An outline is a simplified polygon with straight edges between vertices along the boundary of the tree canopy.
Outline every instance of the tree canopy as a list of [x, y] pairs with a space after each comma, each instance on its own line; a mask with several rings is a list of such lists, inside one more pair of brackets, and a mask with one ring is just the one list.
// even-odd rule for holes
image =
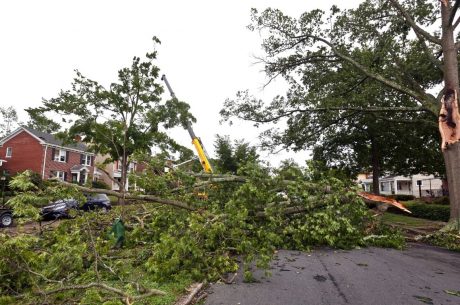
[[[97, 153], [108, 156], [105, 162], [122, 161], [122, 183], [124, 183], [131, 156], [135, 153], [150, 152], [152, 145], [162, 151], [174, 152], [181, 151], [182, 147], [169, 136], [166, 130], [178, 126], [185, 126], [189, 120], [194, 120], [193, 116], [188, 112], [189, 104], [175, 99], [171, 99], [162, 104], [161, 97], [163, 89], [158, 79], [159, 75], [159, 68], [154, 64], [157, 54], [157, 50], [146, 54], [146, 58], [134, 57], [131, 66], [123, 68], [118, 71], [118, 81], [110, 84], [108, 89], [96, 81], [87, 78], [77, 70], [70, 90], [62, 90], [57, 97], [43, 100], [43, 106], [27, 109], [37, 125], [54, 126], [57, 122], [43, 115], [48, 114], [60, 115], [62, 119], [61, 125], [70, 126], [60, 133], [67, 141], [72, 141], [77, 136], [81, 136], [83, 141], [89, 145], [90, 149]], [[154, 43], [161, 42], [154, 36]]]
[[216, 135], [216, 138], [214, 146], [215, 148], [216, 158], [214, 161], [218, 168], [218, 172], [222, 173], [226, 173], [237, 174], [239, 168], [243, 167], [246, 163], [251, 162], [257, 162], [259, 158], [256, 148], [252, 146], [248, 143], [243, 140], [234, 140], [233, 144], [229, 136], [224, 136]]
[[6, 135], [12, 131], [17, 126], [18, 122], [18, 118], [17, 113], [14, 107], [10, 106], [8, 107], [0, 107], [0, 137], [2, 137]]
[[378, 152], [382, 170], [394, 173], [408, 174], [416, 172], [443, 173], [439, 154], [434, 151], [439, 140], [437, 132], [437, 115], [440, 103], [429, 91], [442, 82], [442, 62], [433, 55], [438, 51], [436, 44], [418, 35], [411, 34], [410, 20], [414, 19], [426, 27], [435, 25], [439, 7], [427, 1], [416, 2], [405, 1], [403, 5], [411, 17], [407, 18], [401, 12], [401, 5], [395, 1], [386, 2], [369, 0], [362, 3], [355, 9], [343, 10], [334, 5], [329, 12], [318, 10], [307, 11], [297, 19], [290, 17], [275, 9], [267, 9], [261, 13], [253, 9], [250, 29], [260, 31], [264, 38], [262, 46], [266, 56], [260, 59], [265, 65], [268, 78], [283, 77], [289, 82], [289, 89], [285, 96], [278, 96], [268, 105], [244, 91], [238, 93], [235, 100], [227, 100], [221, 113], [225, 119], [236, 117], [259, 124], [285, 122], [286, 129], [271, 129], [264, 133], [266, 147], [282, 146], [296, 150], [314, 148], [316, 157], [344, 166], [354, 173], [368, 169], [372, 166], [372, 145], [380, 144], [373, 150]]

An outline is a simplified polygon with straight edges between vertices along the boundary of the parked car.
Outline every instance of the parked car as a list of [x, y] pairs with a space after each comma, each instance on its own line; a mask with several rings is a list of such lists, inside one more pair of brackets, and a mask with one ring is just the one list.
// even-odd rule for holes
[[74, 199], [70, 198], [71, 199], [65, 199], [59, 200], [54, 202], [50, 205], [43, 207], [40, 212], [41, 215], [44, 220], [48, 220], [62, 218], [70, 218], [70, 214], [69, 213], [72, 209], [74, 210], [78, 210], [79, 206], [78, 202]]
[[111, 209], [111, 205], [110, 200], [106, 194], [93, 194], [91, 195], [86, 195], [87, 201], [81, 208], [82, 210], [87, 211], [99, 209], [103, 212], [106, 212]]
[[41, 212], [42, 218], [46, 220], [62, 218], [70, 218], [70, 211], [75, 210], [81, 210], [86, 211], [99, 210], [103, 212], [106, 212], [111, 209], [111, 205], [110, 200], [105, 194], [96, 194], [92, 195], [85, 195], [87, 201], [82, 205], [79, 204], [78, 201], [72, 198], [59, 200], [48, 206], [42, 207]]
[[0, 227], [8, 227], [12, 225], [13, 223], [13, 221], [12, 210], [8, 208], [2, 207], [0, 207]]

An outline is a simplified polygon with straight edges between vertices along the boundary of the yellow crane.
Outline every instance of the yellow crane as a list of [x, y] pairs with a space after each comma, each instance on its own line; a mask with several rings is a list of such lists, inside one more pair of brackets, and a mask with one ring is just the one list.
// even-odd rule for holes
[[[187, 129], [190, 136], [192, 140], [192, 143], [194, 146], [203, 169], [206, 173], [213, 173], [213, 170], [211, 165], [209, 161], [209, 158], [200, 139], [196, 136], [194, 132], [190, 121], [188, 122], [187, 123]], [[171, 87], [165, 75], [162, 75], [161, 80], [164, 81], [167, 87], [172, 98], [176, 98], [176, 96]]]

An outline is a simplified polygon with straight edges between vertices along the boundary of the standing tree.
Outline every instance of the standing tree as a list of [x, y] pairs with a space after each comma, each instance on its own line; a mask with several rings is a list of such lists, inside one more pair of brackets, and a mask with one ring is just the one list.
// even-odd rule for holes
[[13, 106], [11, 106], [6, 108], [0, 107], [0, 137], [2, 137], [10, 133], [12, 129], [15, 125], [17, 125], [18, 120], [17, 113]]
[[46, 109], [40, 107], [36, 108], [32, 108], [26, 109], [29, 115], [29, 120], [26, 125], [30, 128], [43, 132], [48, 133], [53, 133], [57, 132], [61, 128], [60, 124], [50, 119], [45, 116]]
[[[455, 31], [460, 22], [460, 17], [456, 16], [460, 1], [440, 0], [423, 0], [419, 1], [403, 0], [368, 0], [362, 2], [356, 9], [342, 10], [334, 5], [328, 14], [320, 10], [313, 10], [305, 13], [298, 19], [292, 18], [275, 9], [267, 9], [260, 14], [253, 9], [253, 24], [251, 28], [266, 34], [263, 47], [267, 55], [264, 59], [268, 76], [272, 78], [281, 75], [290, 81], [292, 89], [285, 99], [278, 98], [267, 108], [261, 110], [259, 102], [236, 105], [230, 101], [226, 106], [234, 105], [227, 113], [239, 114], [244, 118], [260, 122], [274, 122], [287, 117], [287, 124], [316, 115], [318, 102], [333, 98], [332, 94], [327, 90], [331, 84], [326, 82], [322, 91], [311, 90], [309, 83], [318, 73], [343, 69], [353, 71], [361, 75], [361, 79], [350, 86], [350, 91], [359, 86], [363, 81], [369, 79], [378, 83], [389, 91], [403, 95], [410, 101], [410, 107], [397, 105], [382, 105], [360, 108], [355, 111], [387, 112], [387, 117], [391, 119], [391, 113], [413, 111], [423, 111], [431, 114], [432, 123], [436, 123], [441, 108], [443, 112], [440, 117], [441, 133], [443, 143], [442, 147], [447, 173], [451, 206], [450, 227], [457, 226], [460, 212], [460, 169], [455, 165], [460, 162], [459, 123], [457, 92], [459, 88], [457, 55], [460, 46]], [[299, 85], [304, 87], [306, 93], [300, 104], [296, 89]], [[444, 87], [437, 96], [431, 94], [443, 81]], [[349, 109], [344, 104], [332, 110], [340, 112]], [[292, 146], [288, 138], [279, 137], [286, 146]], [[273, 111], [271, 116], [265, 116], [267, 109]], [[428, 29], [434, 29], [432, 34]]]
[[250, 146], [249, 144], [241, 140], [236, 140], [232, 143], [229, 136], [221, 136], [217, 135], [214, 146], [217, 159], [214, 161], [218, 168], [218, 172], [225, 173], [237, 174], [238, 169], [242, 166], [249, 162], [257, 162], [259, 158], [255, 147]]
[[[126, 191], [126, 181], [130, 162], [134, 153], [150, 152], [151, 147], [155, 146], [163, 151], [175, 152], [182, 147], [166, 134], [167, 129], [180, 125], [185, 127], [187, 122], [195, 119], [188, 113], [189, 105], [176, 99], [171, 99], [162, 104], [160, 97], [163, 89], [158, 80], [159, 68], [153, 64], [158, 52], [154, 51], [146, 54], [146, 61], [141, 61], [140, 57], [134, 57], [131, 66], [118, 71], [118, 82], [110, 84], [108, 89], [96, 82], [87, 78], [77, 71], [71, 90], [61, 91], [58, 97], [43, 101], [43, 106], [26, 110], [35, 117], [42, 118], [45, 113], [59, 114], [64, 122], [71, 126], [61, 134], [66, 140], [71, 141], [77, 136], [81, 136], [83, 142], [87, 143], [94, 152], [109, 156], [104, 163], [119, 161], [122, 165], [121, 172], [120, 190], [124, 195]], [[154, 43], [161, 43], [158, 39], [154, 37]]]

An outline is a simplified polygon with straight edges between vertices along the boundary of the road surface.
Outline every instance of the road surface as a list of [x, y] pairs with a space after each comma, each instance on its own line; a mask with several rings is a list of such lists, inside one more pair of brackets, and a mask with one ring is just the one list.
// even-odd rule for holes
[[263, 271], [255, 271], [257, 283], [243, 283], [240, 272], [233, 284], [215, 283], [207, 290], [208, 296], [204, 304], [209, 305], [325, 305], [349, 304], [358, 305], [378, 305], [435, 304], [460, 305], [460, 296], [451, 295], [456, 292], [460, 293], [460, 254], [421, 244], [410, 244], [406, 250], [402, 251], [391, 249], [371, 248], [347, 251], [317, 250], [310, 253], [294, 251], [279, 251], [272, 263], [272, 277], [264, 277]]

